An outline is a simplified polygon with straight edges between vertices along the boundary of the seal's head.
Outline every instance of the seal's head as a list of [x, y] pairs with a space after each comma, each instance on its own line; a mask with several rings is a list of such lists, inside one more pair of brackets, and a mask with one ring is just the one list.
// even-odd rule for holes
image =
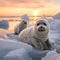
[[49, 24], [47, 20], [43, 19], [39, 20], [37, 20], [34, 27], [36, 32], [42, 35], [43, 34], [45, 34], [49, 32]]
[[27, 21], [24, 21], [23, 19], [22, 24], [27, 24]]
[[26, 14], [25, 14], [21, 16], [21, 20], [23, 23], [24, 24], [28, 24], [30, 19], [28, 15]]

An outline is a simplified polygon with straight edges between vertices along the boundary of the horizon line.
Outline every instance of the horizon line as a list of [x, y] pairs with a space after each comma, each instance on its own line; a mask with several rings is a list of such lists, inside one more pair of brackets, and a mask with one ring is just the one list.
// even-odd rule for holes
[[[0, 16], [0, 18], [4, 18], [9, 17], [9, 18], [14, 17], [12, 18], [18, 17], [22, 17], [20, 16]], [[31, 17], [43, 17], [41, 16], [28, 16]], [[52, 16], [45, 16], [48, 17], [54, 17]]]

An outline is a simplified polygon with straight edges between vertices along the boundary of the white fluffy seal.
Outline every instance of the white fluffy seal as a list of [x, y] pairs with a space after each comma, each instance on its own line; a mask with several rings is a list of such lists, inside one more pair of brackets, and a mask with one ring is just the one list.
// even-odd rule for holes
[[29, 44], [40, 50], [49, 49], [51, 48], [51, 45], [49, 41], [49, 24], [47, 20], [42, 19], [37, 21], [36, 21], [35, 25], [31, 27], [24, 29], [19, 35], [19, 40], [21, 41]]
[[17, 35], [24, 29], [27, 27], [29, 20], [29, 16], [25, 14], [22, 16], [21, 17], [21, 22], [17, 25], [16, 26], [14, 30], [14, 34]]

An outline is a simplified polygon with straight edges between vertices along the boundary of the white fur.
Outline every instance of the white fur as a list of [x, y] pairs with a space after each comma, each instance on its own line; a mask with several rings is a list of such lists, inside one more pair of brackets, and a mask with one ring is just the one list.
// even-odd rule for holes
[[14, 32], [15, 33], [19, 34], [21, 31], [27, 27], [27, 24], [25, 24], [22, 22], [20, 23], [15, 27]]
[[[45, 43], [44, 42], [50, 37], [48, 36], [49, 30], [49, 24], [46, 20], [42, 20], [48, 25], [44, 27], [46, 27], [46, 31], [40, 32], [38, 30], [39, 25], [38, 27], [37, 24], [37, 23], [41, 21], [39, 20], [37, 21], [36, 21], [35, 25], [31, 27], [24, 29], [19, 35], [19, 41], [21, 41], [35, 46], [35, 48], [42, 50], [43, 50], [43, 46], [41, 42]], [[44, 26], [44, 25], [43, 24], [43, 26]], [[37, 42], [38, 41], [40, 42]]]
[[[29, 21], [29, 16], [25, 14], [22, 16], [21, 17], [21, 22], [17, 25], [16, 26], [14, 30], [14, 33], [18, 35], [22, 30], [26, 28]], [[27, 24], [24, 23], [25, 21], [26, 23]]]

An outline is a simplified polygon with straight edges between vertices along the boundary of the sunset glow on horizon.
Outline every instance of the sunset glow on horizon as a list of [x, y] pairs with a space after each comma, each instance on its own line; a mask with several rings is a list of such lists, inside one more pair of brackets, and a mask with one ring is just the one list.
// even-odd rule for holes
[[20, 16], [24, 14], [27, 14], [31, 16], [37, 16], [35, 15], [40, 16], [44, 15], [51, 16], [52, 16], [57, 13], [60, 12], [60, 0], [0, 0], [0, 16]]
[[34, 17], [35, 16], [38, 16], [38, 12], [40, 11], [36, 10], [33, 12]]

